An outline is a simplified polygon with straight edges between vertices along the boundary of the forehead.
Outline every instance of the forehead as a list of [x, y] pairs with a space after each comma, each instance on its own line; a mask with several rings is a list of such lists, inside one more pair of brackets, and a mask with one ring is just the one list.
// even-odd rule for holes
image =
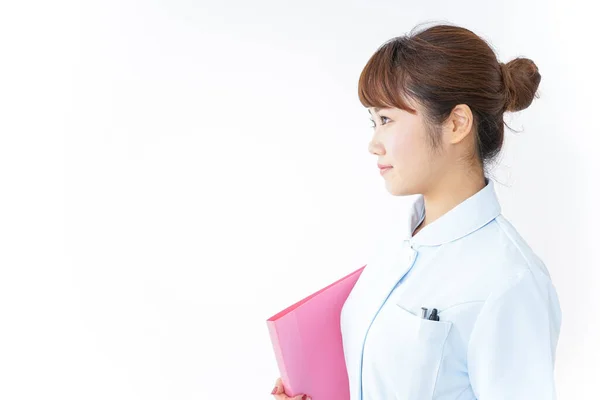
[[391, 110], [391, 108], [389, 107], [372, 107], [368, 108], [368, 110], [371, 115], [373, 112], [378, 113], [376, 112], [387, 110]]

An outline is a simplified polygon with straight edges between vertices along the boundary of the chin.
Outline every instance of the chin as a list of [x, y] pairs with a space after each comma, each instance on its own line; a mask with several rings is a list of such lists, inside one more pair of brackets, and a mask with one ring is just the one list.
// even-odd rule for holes
[[394, 196], [402, 196], [409, 195], [406, 190], [398, 185], [387, 185], [386, 187], [389, 193]]
[[405, 191], [401, 191], [395, 190], [397, 191], [388, 190], [389, 193], [394, 196], [406, 196], [411, 194], [412, 193], [403, 192]]
[[386, 183], [386, 188], [389, 193], [394, 196], [408, 196], [418, 193], [414, 190], [412, 190], [408, 187], [402, 185], [391, 181]]

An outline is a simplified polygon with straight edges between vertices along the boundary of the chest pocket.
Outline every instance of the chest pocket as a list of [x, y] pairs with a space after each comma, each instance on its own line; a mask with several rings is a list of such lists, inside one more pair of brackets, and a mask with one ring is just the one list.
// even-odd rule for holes
[[443, 314], [438, 321], [424, 319], [399, 305], [393, 303], [389, 314], [397, 319], [398, 326], [402, 329], [401, 337], [403, 341], [402, 346], [402, 352], [405, 357], [407, 366], [404, 370], [407, 376], [403, 386], [393, 388], [398, 399], [409, 400], [432, 400], [441, 363], [444, 353], [444, 347], [449, 333], [452, 327], [452, 322], [443, 320]]

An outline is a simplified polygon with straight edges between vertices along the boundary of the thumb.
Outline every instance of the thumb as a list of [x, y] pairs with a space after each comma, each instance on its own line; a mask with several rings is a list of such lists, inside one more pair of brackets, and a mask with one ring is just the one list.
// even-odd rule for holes
[[282, 380], [280, 376], [276, 381], [275, 384], [274, 394], [280, 394], [284, 393]]

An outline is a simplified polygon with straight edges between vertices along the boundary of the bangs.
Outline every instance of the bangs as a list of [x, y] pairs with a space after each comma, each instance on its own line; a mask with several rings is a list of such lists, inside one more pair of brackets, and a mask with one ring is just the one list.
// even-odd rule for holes
[[410, 97], [406, 94], [409, 92], [408, 86], [410, 82], [410, 78], [403, 65], [407, 63], [404, 53], [406, 49], [403, 38], [395, 38], [381, 46], [377, 51], [369, 60], [360, 75], [358, 86], [358, 94], [361, 104], [365, 107], [393, 107], [405, 110], [413, 114], [416, 114], [416, 109], [411, 106], [412, 102]]

